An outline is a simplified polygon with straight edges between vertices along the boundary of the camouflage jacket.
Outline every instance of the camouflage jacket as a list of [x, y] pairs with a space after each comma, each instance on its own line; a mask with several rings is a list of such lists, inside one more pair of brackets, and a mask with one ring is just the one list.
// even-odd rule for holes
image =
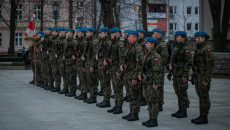
[[73, 61], [72, 56], [73, 56], [75, 52], [74, 47], [75, 41], [74, 43], [74, 38], [73, 37], [69, 37], [71, 38], [67, 38], [65, 41], [64, 46], [64, 58], [63, 56], [64, 60], [63, 58], [64, 62], [63, 60], [64, 65], [68, 66], [72, 66], [73, 65]]
[[147, 53], [147, 49], [145, 45], [146, 41], [145, 43], [145, 38], [141, 39], [138, 40], [138, 44], [140, 44], [142, 46], [144, 54]]
[[41, 42], [40, 38], [36, 41], [36, 45], [38, 52], [37, 50], [36, 57], [38, 61], [41, 61], [42, 59], [42, 50], [41, 52], [42, 44], [42, 40]]
[[82, 62], [81, 57], [84, 52], [84, 50], [85, 38], [83, 37], [79, 38], [77, 38], [73, 41], [75, 42], [74, 47], [75, 53], [74, 51], [75, 59], [77, 67], [80, 67], [81, 69]]
[[55, 54], [60, 53], [59, 49], [60, 49], [59, 39], [58, 36], [53, 37], [55, 36], [53, 36], [52, 41], [52, 45], [50, 49], [49, 56], [49, 62], [52, 63], [56, 63], [56, 62], [57, 58], [56, 60]]
[[124, 77], [125, 79], [129, 79], [138, 80], [138, 75], [142, 68], [142, 58], [144, 57], [143, 50], [142, 46], [140, 45], [136, 42], [135, 42], [130, 46], [129, 44], [130, 49], [129, 54], [127, 54], [128, 50], [127, 48], [126, 54], [128, 55], [128, 56], [126, 64], [126, 71]]
[[106, 58], [107, 54], [107, 52], [108, 48], [105, 47], [110, 47], [108, 45], [112, 42], [107, 38], [104, 39], [99, 39], [99, 45], [97, 53], [98, 51], [98, 60], [99, 58], [98, 68], [99, 70], [103, 70], [104, 68], [104, 64], [103, 63]]
[[195, 72], [195, 74], [198, 75], [202, 75], [204, 79], [204, 82], [209, 83], [211, 82], [211, 78], [212, 72], [214, 65], [214, 56], [212, 48], [209, 46], [207, 46], [205, 42], [201, 43], [197, 46], [197, 49], [194, 56], [194, 62], [193, 62], [195, 69], [196, 67]]
[[[162, 60], [159, 54], [157, 53], [156, 48], [151, 48], [153, 49], [150, 49], [149, 53], [147, 52], [145, 53], [144, 60], [146, 60], [145, 65], [143, 60], [142, 67], [142, 68], [144, 67], [146, 68], [146, 72], [143, 74], [145, 74], [147, 78], [148, 79], [143, 82], [146, 84], [153, 84], [158, 85], [161, 81], [161, 75], [160, 75], [162, 68], [162, 63], [161, 59]], [[140, 73], [142, 73], [141, 71]]]
[[[45, 35], [45, 44], [48, 52], [50, 53], [51, 52], [52, 44], [52, 40], [53, 36], [51, 35]], [[49, 59], [49, 55], [47, 55], [47, 61]], [[47, 54], [47, 53], [46, 52], [46, 54]]]
[[64, 36], [59, 36], [58, 39], [59, 55], [58, 56], [58, 62], [61, 63], [63, 59], [64, 54], [64, 50], [66, 41], [66, 37]]
[[186, 47], [186, 44], [183, 45], [182, 43], [177, 43], [175, 48], [174, 49], [172, 53], [170, 64], [174, 63], [174, 74], [172, 75], [177, 76], [181, 76], [185, 78], [187, 78], [189, 75], [189, 71], [191, 70], [192, 62], [192, 56], [190, 48]]
[[165, 66], [163, 67], [162, 68], [162, 73], [166, 72], [165, 71], [165, 67], [168, 62], [168, 49], [166, 44], [164, 43], [166, 42], [164, 42], [160, 40], [159, 39], [159, 43], [156, 47], [157, 53], [159, 53], [162, 59], [161, 62], [162, 60], [162, 66]]

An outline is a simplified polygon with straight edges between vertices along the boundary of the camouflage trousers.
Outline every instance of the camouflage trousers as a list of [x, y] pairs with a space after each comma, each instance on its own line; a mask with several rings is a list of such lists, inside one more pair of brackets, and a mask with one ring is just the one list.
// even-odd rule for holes
[[143, 84], [143, 95], [146, 101], [148, 106], [149, 116], [150, 119], [157, 119], [158, 113], [159, 115], [158, 106], [159, 108], [158, 104], [159, 106], [158, 101], [159, 92], [158, 90], [154, 90], [153, 85], [154, 84]]
[[35, 64], [33, 60], [31, 60], [31, 66], [33, 74], [33, 81], [35, 81]]
[[127, 82], [125, 81], [124, 80], [124, 84], [126, 91], [126, 95], [129, 99], [130, 95], [129, 86]]
[[76, 92], [76, 88], [77, 80], [76, 79], [77, 75], [76, 68], [75, 68], [71, 65], [67, 65], [65, 66], [66, 74], [66, 86], [68, 90], [69, 88], [70, 92]]
[[64, 65], [63, 64], [62, 66], [60, 61], [58, 68], [59, 67], [60, 76], [63, 78], [63, 89], [67, 90], [68, 89], [67, 86], [66, 71], [66, 69]]
[[110, 75], [108, 74], [109, 75], [104, 75], [103, 72], [103, 70], [99, 70], [99, 77], [101, 88], [102, 92], [103, 90], [104, 96], [104, 101], [110, 101], [111, 91], [111, 90]]
[[134, 114], [138, 114], [140, 111], [140, 92], [138, 86], [139, 85], [134, 85], [132, 84], [132, 80], [130, 79], [126, 79], [123, 81], [127, 83], [124, 83], [128, 85], [130, 95], [129, 100], [130, 113]]
[[86, 72], [84, 72], [82, 71], [82, 67], [80, 66], [81, 67], [77, 67], [77, 72], [79, 79], [79, 80], [81, 84], [81, 94], [87, 93], [89, 89], [86, 82], [88, 82], [85, 80], [87, 80], [86, 76]]
[[158, 98], [158, 102], [161, 107], [164, 103], [164, 74], [165, 73], [161, 74], [161, 78], [160, 82], [158, 86], [159, 95]]
[[41, 62], [40, 61], [36, 63], [36, 78], [37, 82], [43, 82], [42, 79], [43, 81], [41, 71]]
[[124, 99], [123, 92], [123, 87], [124, 83], [119, 80], [116, 74], [117, 73], [110, 73], [110, 75], [112, 82], [113, 89], [115, 98], [115, 106], [122, 107], [124, 101], [122, 100], [124, 100], [123, 97]]
[[89, 69], [87, 69], [86, 72], [86, 86], [88, 86], [90, 91], [90, 97], [92, 98], [96, 98], [97, 97], [98, 87], [98, 83], [99, 85], [98, 80], [98, 72], [99, 71], [95, 70], [92, 72], [91, 73]]
[[53, 86], [54, 84], [54, 78], [53, 77], [51, 63], [50, 62], [46, 62], [49, 64], [46, 65], [47, 69], [47, 77], [49, 80], [49, 82], [48, 82], [50, 86]]
[[203, 85], [204, 77], [203, 75], [197, 75], [195, 78], [195, 86], [196, 92], [199, 98], [199, 103], [200, 115], [203, 116], [208, 116], [211, 105], [209, 97], [209, 93], [210, 87], [211, 86], [209, 82], [207, 86], [205, 86]]
[[42, 74], [43, 84], [48, 86], [49, 80], [48, 74], [49, 70], [47, 69], [49, 69], [47, 65], [49, 63], [46, 61], [42, 61], [41, 69], [42, 71], [41, 72]]
[[180, 110], [182, 110], [186, 111], [187, 109], [188, 108], [189, 108], [190, 101], [189, 101], [187, 92], [188, 86], [188, 81], [184, 83], [182, 80], [182, 77], [180, 76], [174, 76], [173, 79], [173, 83], [174, 89], [178, 99], [178, 106]]
[[58, 63], [51, 63], [52, 73], [55, 84], [55, 87], [60, 88], [61, 80], [61, 78], [59, 68], [60, 64]]

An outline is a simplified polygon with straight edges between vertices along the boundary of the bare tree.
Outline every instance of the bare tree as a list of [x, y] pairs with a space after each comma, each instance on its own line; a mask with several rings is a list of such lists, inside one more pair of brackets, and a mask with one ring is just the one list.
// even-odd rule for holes
[[147, 30], [147, 14], [146, 10], [147, 0], [141, 0], [142, 4], [142, 21], [143, 29], [146, 30]]

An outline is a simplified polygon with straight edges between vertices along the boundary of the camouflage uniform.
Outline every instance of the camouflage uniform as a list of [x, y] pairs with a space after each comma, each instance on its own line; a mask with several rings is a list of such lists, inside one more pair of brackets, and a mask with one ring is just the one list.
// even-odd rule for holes
[[133, 115], [138, 115], [138, 114], [140, 110], [140, 92], [138, 87], [138, 83], [137, 85], [133, 85], [132, 82], [132, 80], [138, 80], [138, 74], [141, 70], [143, 54], [143, 49], [141, 45], [137, 45], [139, 44], [136, 42], [134, 42], [131, 46], [130, 51], [128, 55], [128, 59], [126, 63], [127, 69], [126, 67], [126, 72], [124, 76], [124, 79], [128, 86], [130, 95], [130, 99], [129, 103], [130, 109], [130, 113]]
[[32, 44], [29, 48], [29, 59], [31, 62], [31, 66], [33, 73], [33, 80], [35, 83], [35, 69], [34, 56], [34, 44]]
[[[186, 112], [187, 108], [189, 108], [189, 104], [190, 104], [188, 97], [187, 91], [188, 87], [188, 80], [189, 72], [191, 68], [192, 62], [192, 55], [190, 50], [186, 45], [182, 45], [185, 43], [177, 43], [176, 46], [173, 51], [171, 59], [170, 64], [174, 64], [173, 75], [173, 83], [174, 89], [178, 99], [178, 107], [180, 111]], [[187, 79], [187, 82], [184, 83], [182, 79], [182, 77]]]
[[60, 54], [60, 42], [58, 36], [53, 37], [55, 36], [53, 36], [52, 43], [51, 52], [50, 50], [49, 57], [49, 62], [51, 65], [53, 78], [56, 84], [55, 87], [59, 89], [60, 89], [61, 79], [61, 77], [59, 71], [59, 65], [58, 60], [55, 56], [55, 54], [61, 55]]
[[40, 49], [42, 41], [41, 43], [40, 39], [40, 37], [37, 41], [36, 39], [36, 49], [37, 47], [36, 51], [37, 49], [36, 56], [36, 67], [37, 81], [38, 85], [41, 85], [39, 84], [43, 82], [41, 71], [41, 63], [42, 65], [41, 60], [41, 53]]
[[[195, 69], [195, 84], [196, 92], [199, 98], [200, 115], [206, 117], [208, 116], [211, 104], [210, 101], [209, 97], [209, 93], [211, 81], [211, 77], [214, 64], [214, 59], [213, 50], [208, 46], [207, 46], [205, 42], [201, 43], [198, 44], [196, 52], [194, 56], [194, 61], [196, 62], [195, 67], [198, 69]], [[205, 87], [203, 84], [203, 81], [209, 84]]]
[[76, 79], [77, 74], [76, 72], [76, 68], [73, 67], [73, 61], [72, 56], [73, 56], [75, 52], [74, 47], [75, 42], [73, 37], [69, 37], [71, 38], [67, 38], [65, 42], [66, 42], [65, 45], [64, 52], [65, 56], [64, 60], [65, 59], [64, 63], [66, 70], [66, 79], [67, 87], [70, 91], [70, 93], [66, 94], [70, 96], [75, 96], [76, 94], [76, 86], [77, 82]]
[[144, 80], [143, 83], [143, 94], [147, 102], [149, 114], [149, 118], [153, 120], [157, 120], [158, 113], [158, 102], [159, 90], [154, 90], [153, 85], [159, 85], [161, 82], [162, 75], [158, 73], [161, 73], [162, 69], [162, 63], [160, 55], [156, 52], [156, 48], [152, 48], [149, 52], [147, 52], [144, 58], [145, 60], [146, 58], [145, 67], [146, 65], [148, 69], [146, 70], [145, 74], [147, 78], [147, 80]]
[[47, 50], [48, 44], [44, 41], [42, 42], [41, 43], [41, 49], [40, 47], [41, 53], [41, 68], [42, 72], [41, 70], [43, 81], [43, 87], [49, 86], [48, 85], [49, 81], [48, 72], [49, 72], [48, 67], [48, 61]]
[[165, 67], [168, 61], [168, 49], [166, 44], [164, 43], [166, 42], [163, 42], [159, 40], [158, 39], [159, 43], [156, 47], [157, 53], [159, 53], [162, 59], [161, 62], [162, 60], [162, 67], [163, 65], [161, 73], [162, 77], [161, 76], [161, 81], [158, 87], [159, 93], [158, 104], [159, 102], [159, 107], [162, 108], [162, 106], [164, 103], [164, 79]]
[[[51, 64], [49, 58], [50, 58], [48, 54], [47, 57], [48, 60], [46, 65], [47, 69], [46, 68], [47, 72], [47, 77], [49, 80], [49, 87], [46, 89], [50, 89], [53, 88], [54, 80], [52, 72]], [[46, 43], [44, 44], [47, 44], [47, 50], [49, 53], [50, 54], [52, 47], [52, 40], [53, 36], [51, 35], [46, 35], [45, 37], [45, 41]]]

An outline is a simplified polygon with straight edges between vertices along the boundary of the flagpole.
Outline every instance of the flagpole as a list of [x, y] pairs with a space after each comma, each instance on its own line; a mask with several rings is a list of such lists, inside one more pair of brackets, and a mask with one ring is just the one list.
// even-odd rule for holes
[[33, 31], [33, 35], [34, 47], [34, 59], [35, 65], [34, 63], [35, 67], [35, 85], [37, 82], [37, 76], [36, 63], [36, 41], [34, 35], [34, 28], [35, 26], [34, 15], [32, 15], [33, 21], [33, 26], [32, 27]]

